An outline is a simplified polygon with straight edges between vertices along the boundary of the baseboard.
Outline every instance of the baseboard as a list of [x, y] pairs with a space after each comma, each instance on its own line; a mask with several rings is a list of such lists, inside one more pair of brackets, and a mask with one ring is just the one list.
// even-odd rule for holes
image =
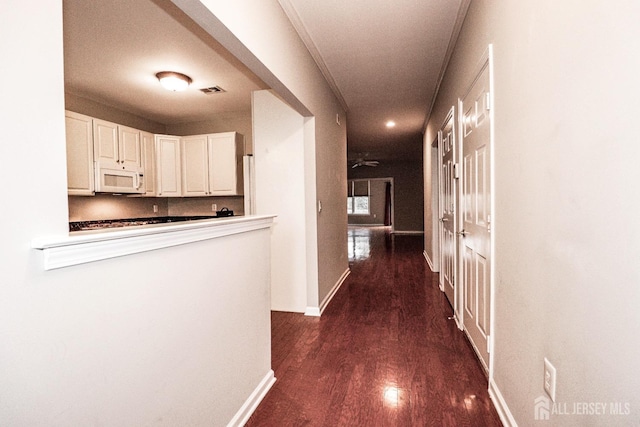
[[227, 425], [227, 427], [240, 427], [244, 426], [272, 386], [276, 380], [273, 370], [269, 370], [266, 376], [261, 381], [235, 415]]
[[321, 313], [320, 308], [318, 307], [307, 307], [304, 313], [305, 316], [316, 317], [320, 317]]
[[502, 424], [506, 427], [517, 427], [517, 424], [506, 403], [501, 393], [493, 379], [490, 379], [489, 384], [489, 389], [488, 391], [494, 406], [501, 420]]
[[404, 235], [420, 235], [424, 234], [424, 231], [413, 231], [409, 230], [405, 231], [399, 230], [395, 230], [391, 232], [393, 233], [391, 234]]
[[434, 266], [433, 262], [432, 261], [429, 257], [426, 251], [423, 251], [423, 255], [431, 271], [437, 273], [438, 271]]
[[350, 273], [350, 269], [348, 268], [341, 276], [334, 286], [321, 303], [319, 307], [308, 306], [305, 311], [305, 316], [310, 316], [319, 317], [328, 305], [333, 297], [337, 292], [340, 288]]

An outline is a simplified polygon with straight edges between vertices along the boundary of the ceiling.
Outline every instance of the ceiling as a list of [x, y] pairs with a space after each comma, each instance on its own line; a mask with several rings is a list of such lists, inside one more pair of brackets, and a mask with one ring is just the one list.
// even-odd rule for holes
[[[377, 160], [422, 159], [422, 131], [452, 46], [470, 0], [278, 0], [326, 77], [334, 92], [347, 111], [348, 159], [364, 158]], [[139, 0], [126, 2], [126, 8], [121, 0], [63, 0], [64, 19], [65, 87], [68, 92], [168, 125], [206, 120], [222, 112], [251, 111], [251, 91], [268, 87], [168, 0]], [[161, 71], [179, 71], [193, 78], [193, 84], [185, 92], [170, 92], [161, 88], [154, 75]], [[219, 85], [225, 92], [205, 96], [199, 89]], [[389, 119], [397, 122], [394, 128], [384, 127]]]
[[[137, 0], [133, 1], [111, 0], [90, 1], [84, 0], [63, 0], [65, 90], [72, 93], [166, 125], [203, 121], [223, 112], [251, 111], [251, 91], [269, 88], [168, 0]], [[184, 92], [170, 92], [160, 86], [155, 74], [162, 71], [182, 72], [192, 78], [193, 84]], [[199, 89], [219, 85], [225, 92], [205, 95]]]
[[[349, 159], [364, 157], [377, 160], [422, 158], [422, 134], [428, 112], [470, 0], [325, 0], [321, 1], [299, 0], [278, 0], [282, 6], [346, 109]], [[394, 128], [386, 128], [385, 123], [391, 120], [397, 124]]]

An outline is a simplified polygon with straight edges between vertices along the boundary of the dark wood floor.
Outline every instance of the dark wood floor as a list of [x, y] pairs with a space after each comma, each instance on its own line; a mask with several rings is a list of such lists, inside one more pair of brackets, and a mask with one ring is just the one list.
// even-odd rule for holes
[[437, 285], [437, 275], [430, 272], [422, 254], [422, 236], [391, 236], [383, 229], [349, 229], [351, 273], [320, 318], [306, 317], [300, 314], [272, 312], [272, 362], [277, 381], [246, 425], [248, 426], [500, 426], [500, 421], [487, 393], [487, 380], [469, 344], [452, 320], [447, 319], [453, 312]]

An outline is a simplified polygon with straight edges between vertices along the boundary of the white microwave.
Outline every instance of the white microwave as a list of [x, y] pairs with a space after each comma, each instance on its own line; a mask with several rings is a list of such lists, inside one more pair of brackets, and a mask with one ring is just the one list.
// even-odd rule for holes
[[140, 194], [145, 192], [145, 188], [143, 180], [143, 175], [137, 171], [102, 167], [97, 162], [95, 170], [96, 174], [95, 192], [117, 193]]

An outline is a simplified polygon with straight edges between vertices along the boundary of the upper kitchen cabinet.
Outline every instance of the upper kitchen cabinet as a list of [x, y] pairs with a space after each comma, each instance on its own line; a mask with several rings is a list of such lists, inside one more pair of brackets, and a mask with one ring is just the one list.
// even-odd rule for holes
[[155, 138], [153, 134], [146, 132], [140, 132], [140, 136], [143, 161], [143, 172], [144, 196], [153, 197], [157, 195], [156, 190], [156, 166], [155, 143]]
[[244, 137], [236, 132], [221, 133], [183, 137], [181, 143], [182, 186], [183, 196], [224, 196], [243, 195], [243, 180], [242, 157], [244, 153]]
[[199, 135], [195, 136], [189, 136], [181, 138], [181, 161], [182, 183], [182, 192], [184, 196], [210, 196], [210, 190], [209, 179], [208, 140], [207, 135]]
[[161, 197], [178, 197], [182, 196], [180, 165], [180, 137], [167, 135], [155, 135], [156, 178], [156, 196]]
[[140, 131], [135, 129], [98, 119], [94, 119], [93, 123], [94, 133], [94, 154], [96, 162], [103, 167], [131, 170], [140, 170], [142, 167], [142, 160], [140, 136]]
[[236, 132], [227, 132], [223, 133], [213, 134], [208, 136], [209, 155], [210, 191], [212, 195], [224, 196], [225, 195], [243, 195], [243, 166], [244, 144], [244, 137]]
[[65, 111], [66, 137], [67, 165], [67, 182], [69, 195], [93, 195], [95, 190], [95, 181], [93, 160], [93, 120], [91, 117], [69, 111]]

